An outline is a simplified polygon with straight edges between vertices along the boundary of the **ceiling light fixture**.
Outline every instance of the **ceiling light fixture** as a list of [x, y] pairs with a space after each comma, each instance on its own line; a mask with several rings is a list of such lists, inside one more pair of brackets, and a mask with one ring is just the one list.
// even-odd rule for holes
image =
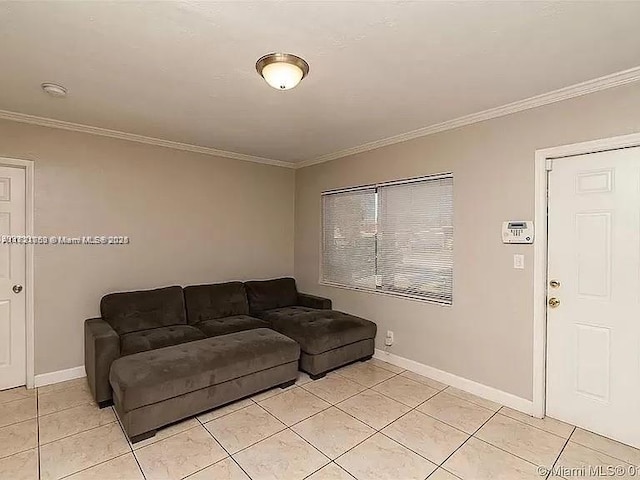
[[286, 53], [271, 53], [260, 58], [256, 63], [256, 70], [265, 80], [269, 85], [278, 90], [287, 90], [293, 88], [300, 83], [300, 81], [308, 75], [309, 71], [309, 65], [305, 60], [295, 55]]
[[59, 98], [67, 96], [67, 89], [62, 86], [57, 84], [51, 83], [42, 83], [41, 86], [42, 90], [50, 96]]

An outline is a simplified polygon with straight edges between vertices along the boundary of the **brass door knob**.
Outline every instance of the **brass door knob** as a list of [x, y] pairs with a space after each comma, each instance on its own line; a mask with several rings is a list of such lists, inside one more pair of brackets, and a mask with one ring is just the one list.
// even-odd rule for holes
[[552, 308], [557, 308], [560, 304], [560, 300], [557, 298], [553, 297], [548, 300], [548, 305]]
[[21, 292], [23, 288], [22, 285], [14, 285], [12, 288], [13, 292], [17, 294]]

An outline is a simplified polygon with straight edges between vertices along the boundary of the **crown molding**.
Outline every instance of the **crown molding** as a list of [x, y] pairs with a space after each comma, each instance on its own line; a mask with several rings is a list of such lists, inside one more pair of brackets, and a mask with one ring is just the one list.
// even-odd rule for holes
[[640, 81], [640, 66], [598, 78], [511, 103], [498, 107], [475, 113], [401, 134], [378, 140], [324, 155], [297, 163], [294, 168], [298, 169], [361, 153], [437, 133], [535, 108], [612, 88]]
[[295, 168], [295, 164], [279, 160], [244, 154], [184, 143], [167, 140], [130, 133], [58, 120], [15, 112], [0, 110], [0, 119], [9, 120], [34, 125], [102, 136], [123, 140], [190, 152], [269, 165], [288, 168]]

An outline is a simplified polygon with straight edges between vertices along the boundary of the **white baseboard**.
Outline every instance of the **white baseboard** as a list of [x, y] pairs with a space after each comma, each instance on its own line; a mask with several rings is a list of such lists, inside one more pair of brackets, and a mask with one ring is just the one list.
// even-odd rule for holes
[[85, 367], [82, 366], [41, 374], [35, 376], [35, 387], [40, 387], [65, 381], [84, 377], [86, 376]]
[[525, 413], [531, 415], [534, 413], [534, 406], [532, 401], [456, 375], [435, 368], [397, 355], [386, 352], [380, 349], [376, 349], [374, 357], [378, 359], [449, 385], [486, 399]]

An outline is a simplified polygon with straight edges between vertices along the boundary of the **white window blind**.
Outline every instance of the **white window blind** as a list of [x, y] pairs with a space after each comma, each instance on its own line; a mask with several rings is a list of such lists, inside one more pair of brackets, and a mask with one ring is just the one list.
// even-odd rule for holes
[[328, 283], [364, 288], [375, 288], [375, 257], [376, 241], [375, 237], [376, 221], [376, 192], [374, 188], [355, 190], [323, 196], [323, 251], [322, 264], [323, 280]]
[[377, 243], [379, 286], [382, 290], [423, 297], [448, 304], [452, 303], [453, 235], [453, 179], [449, 177], [395, 185], [383, 186], [378, 189], [378, 199], [379, 209]]
[[323, 240], [322, 281], [326, 283], [424, 299], [446, 304], [452, 304], [453, 288], [453, 178], [450, 174], [370, 186], [357, 189], [323, 193]]

